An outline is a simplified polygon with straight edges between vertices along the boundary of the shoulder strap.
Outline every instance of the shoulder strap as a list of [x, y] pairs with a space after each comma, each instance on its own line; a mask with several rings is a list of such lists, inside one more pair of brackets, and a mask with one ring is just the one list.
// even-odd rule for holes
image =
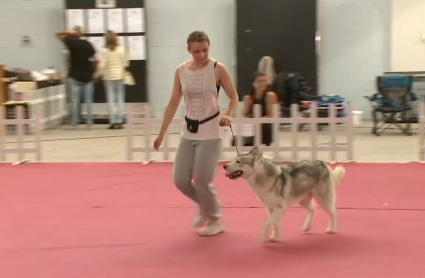
[[[217, 90], [217, 94], [219, 95], [220, 88], [220, 84], [216, 84]], [[215, 61], [214, 66], [214, 70], [216, 66], [218, 62], [218, 61]]]

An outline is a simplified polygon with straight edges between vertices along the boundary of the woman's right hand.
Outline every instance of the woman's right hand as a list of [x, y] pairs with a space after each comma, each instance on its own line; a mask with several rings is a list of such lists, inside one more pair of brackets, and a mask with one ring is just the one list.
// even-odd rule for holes
[[158, 150], [162, 143], [163, 139], [163, 137], [159, 135], [158, 136], [154, 141], [153, 144], [154, 149], [158, 151]]

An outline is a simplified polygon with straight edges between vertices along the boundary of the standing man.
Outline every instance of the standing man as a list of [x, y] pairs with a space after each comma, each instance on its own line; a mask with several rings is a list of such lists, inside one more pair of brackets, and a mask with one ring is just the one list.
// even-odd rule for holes
[[80, 123], [81, 112], [79, 108], [83, 96], [87, 107], [87, 124], [89, 129], [93, 122], [93, 106], [94, 84], [94, 77], [97, 66], [97, 60], [95, 56], [96, 52], [93, 46], [89, 41], [82, 39], [83, 31], [81, 27], [76, 27], [71, 31], [66, 31], [58, 32], [57, 35], [64, 43], [68, 49], [70, 54], [69, 77], [71, 81], [72, 107], [72, 124], [76, 126]]

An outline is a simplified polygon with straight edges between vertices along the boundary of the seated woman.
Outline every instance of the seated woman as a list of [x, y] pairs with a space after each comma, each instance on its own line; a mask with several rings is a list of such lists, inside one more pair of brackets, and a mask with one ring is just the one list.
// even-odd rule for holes
[[[243, 117], [254, 117], [253, 108], [255, 104], [260, 104], [261, 108], [261, 118], [269, 118], [278, 117], [273, 113], [278, 113], [278, 111], [274, 110], [273, 106], [279, 102], [277, 94], [274, 92], [269, 90], [269, 88], [266, 75], [260, 72], [256, 72], [253, 77], [253, 81], [250, 94], [244, 97], [244, 104]], [[273, 140], [272, 131], [272, 124], [267, 123], [261, 125], [262, 135], [262, 144], [268, 145], [269, 147]], [[244, 146], [253, 146], [255, 142], [254, 137], [246, 137], [244, 141]]]

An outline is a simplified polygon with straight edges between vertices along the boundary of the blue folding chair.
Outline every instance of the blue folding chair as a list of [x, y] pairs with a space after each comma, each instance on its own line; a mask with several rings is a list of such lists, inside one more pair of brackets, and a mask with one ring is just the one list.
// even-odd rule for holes
[[412, 108], [409, 103], [417, 100], [416, 94], [412, 92], [413, 76], [378, 76], [376, 80], [377, 82], [377, 90], [378, 92], [371, 96], [365, 96], [369, 101], [372, 107], [372, 114], [373, 124], [372, 133], [378, 136], [380, 135], [391, 126], [394, 126], [400, 130], [405, 134], [412, 135], [411, 125], [412, 119]]

